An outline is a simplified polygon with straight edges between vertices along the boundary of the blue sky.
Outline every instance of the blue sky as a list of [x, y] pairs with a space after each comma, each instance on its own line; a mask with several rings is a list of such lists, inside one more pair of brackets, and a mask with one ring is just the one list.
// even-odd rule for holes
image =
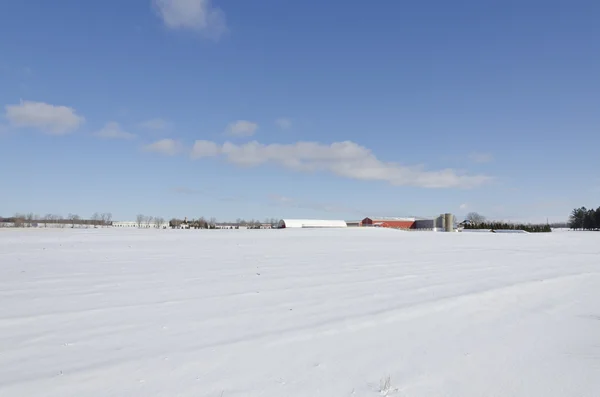
[[137, 213], [167, 217], [214, 217], [218, 219], [298, 217], [358, 219], [365, 216], [432, 216], [446, 211], [461, 215], [473, 210], [495, 219], [538, 221], [566, 219], [572, 207], [600, 205], [599, 147], [600, 105], [600, 3], [593, 1], [380, 1], [371, 3], [346, 1], [133, 0], [129, 1], [25, 0], [3, 3], [0, 27], [0, 162], [1, 171], [0, 216], [23, 212], [91, 215], [94, 211], [112, 212], [115, 220], [132, 220]]

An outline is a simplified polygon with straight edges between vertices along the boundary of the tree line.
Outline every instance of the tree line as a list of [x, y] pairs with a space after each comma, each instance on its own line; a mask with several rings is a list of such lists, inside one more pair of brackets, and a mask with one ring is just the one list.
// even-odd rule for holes
[[[31, 213], [17, 213], [10, 217], [4, 217], [0, 216], [0, 227], [10, 225], [13, 227], [58, 227], [60, 228], [82, 226], [91, 227], [107, 227], [113, 225], [112, 214], [109, 212], [100, 213], [96, 211], [90, 218], [86, 219], [74, 213], [70, 213], [66, 216], [55, 214], [42, 215]], [[268, 218], [261, 222], [256, 219], [247, 220], [239, 218], [234, 222], [221, 222], [217, 224], [217, 219], [214, 217], [206, 218], [202, 216], [191, 220], [175, 218], [170, 219], [168, 222], [163, 217], [157, 216], [149, 216], [142, 214], [137, 214], [135, 221], [137, 228], [179, 228], [184, 224], [191, 228], [196, 229], [234, 228], [245, 227], [251, 229], [258, 229], [265, 225], [269, 225], [274, 228], [278, 226], [279, 218]]]
[[494, 221], [487, 221], [485, 217], [477, 213], [474, 212], [467, 214], [466, 219], [462, 226], [466, 229], [480, 229], [503, 230], [523, 230], [531, 233], [548, 232], [552, 232], [552, 228], [550, 224], [533, 224], [513, 223]]
[[464, 225], [464, 229], [480, 229], [503, 230], [521, 230], [533, 233], [548, 232], [552, 232], [552, 227], [548, 224], [521, 224], [502, 222], [491, 222], [483, 221], [485, 222], [474, 224], [476, 223], [469, 223]]
[[569, 228], [576, 230], [600, 230], [600, 206], [596, 210], [592, 209], [588, 209], [585, 207], [581, 207], [573, 210], [569, 218]]
[[159, 228], [163, 227], [165, 223], [165, 219], [161, 217], [157, 216], [158, 217], [150, 216], [146, 216], [142, 214], [138, 214], [136, 217], [136, 224], [138, 228], [147, 228], [154, 227]]
[[66, 217], [58, 214], [47, 214], [41, 217], [39, 214], [29, 213], [17, 213], [11, 217], [0, 217], [0, 226], [3, 224], [12, 224], [13, 227], [39, 227], [40, 225], [44, 227], [59, 227], [63, 228], [69, 226], [73, 227], [78, 226], [83, 226], [106, 227], [112, 225], [112, 214], [108, 212], [103, 213], [94, 213], [90, 219], [83, 219], [77, 214], [69, 213]]
[[245, 227], [251, 229], [258, 229], [265, 225], [273, 227], [277, 227], [279, 220], [278, 218], [267, 218], [262, 222], [256, 219], [246, 220], [239, 218], [234, 222], [219, 222], [217, 225], [217, 219], [213, 217], [207, 218], [202, 216], [197, 218], [188, 219], [172, 218], [167, 225], [171, 228], [179, 228], [184, 225], [192, 229], [205, 229], [228, 228], [235, 229], [233, 228]]

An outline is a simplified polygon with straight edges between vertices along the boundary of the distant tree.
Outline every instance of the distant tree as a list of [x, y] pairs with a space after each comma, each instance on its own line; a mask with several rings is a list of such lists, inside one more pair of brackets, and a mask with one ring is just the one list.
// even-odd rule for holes
[[60, 228], [65, 228], [65, 227], [67, 223], [67, 219], [65, 219], [62, 215], [58, 214], [55, 216], [56, 223], [60, 225]]
[[585, 207], [580, 207], [582, 208], [577, 208], [572, 211], [569, 220], [569, 227], [574, 230], [583, 230], [585, 227], [585, 221], [586, 215], [588, 211]]
[[152, 223], [154, 219], [153, 216], [148, 216], [146, 217], [145, 218], [145, 226], [148, 228], [150, 228], [150, 226]]
[[25, 223], [25, 220], [26, 216], [22, 214], [18, 213], [16, 213], [13, 218], [13, 223], [14, 227], [24, 227]]
[[27, 227], [31, 227], [33, 222], [34, 216], [34, 214], [33, 213], [29, 213], [25, 215], [25, 218]]
[[92, 216], [91, 221], [92, 219], [92, 225], [95, 227], [97, 227], [100, 222], [101, 217], [99, 213], [97, 212], [95, 212]]
[[467, 214], [465, 219], [475, 224], [479, 224], [484, 222], [487, 219], [483, 216], [476, 212], [471, 212]]
[[138, 214], [136, 217], [136, 223], [138, 228], [141, 228], [142, 224], [144, 223], [145, 217], [143, 214]]
[[548, 232], [553, 231], [549, 224], [518, 224], [505, 222], [495, 221], [489, 222], [484, 222], [477, 224], [474, 223], [465, 225], [465, 229], [479, 229], [502, 230], [521, 230], [526, 231], [531, 233]]
[[53, 215], [51, 214], [46, 214], [43, 219], [44, 225], [44, 227], [48, 228], [47, 227], [48, 223], [52, 222], [53, 218]]
[[111, 212], [109, 212], [105, 214], [106, 216], [106, 226], [108, 226], [112, 225], [112, 218], [113, 216]]
[[162, 226], [164, 222], [164, 218], [160, 217], [154, 217], [154, 223], [157, 229], [160, 229]]
[[80, 219], [79, 215], [70, 213], [68, 216], [68, 220], [69, 219], [72, 226], [73, 229], [78, 222], [79, 224]]

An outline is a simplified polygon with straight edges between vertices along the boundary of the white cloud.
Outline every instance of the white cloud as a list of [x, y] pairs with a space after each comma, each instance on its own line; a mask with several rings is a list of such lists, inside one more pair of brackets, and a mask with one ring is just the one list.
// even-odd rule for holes
[[171, 128], [171, 123], [163, 119], [157, 118], [138, 123], [139, 127], [150, 130], [161, 131]]
[[221, 145], [208, 141], [196, 141], [192, 153], [192, 158], [223, 156], [231, 163], [241, 166], [249, 167], [272, 163], [298, 172], [310, 172], [325, 171], [341, 177], [367, 181], [380, 181], [399, 186], [414, 186], [431, 188], [474, 187], [490, 181], [490, 177], [482, 175], [467, 175], [452, 169], [446, 169], [434, 171], [426, 170], [421, 166], [407, 166], [392, 162], [385, 162], [378, 159], [370, 150], [351, 141], [336, 142], [329, 145], [312, 142], [299, 142], [292, 144], [261, 144], [255, 141], [239, 145], [227, 142]]
[[493, 155], [489, 153], [474, 152], [469, 155], [469, 159], [473, 162], [478, 163], [488, 163], [493, 161], [494, 159]]
[[114, 122], [110, 122], [105, 124], [105, 126], [100, 130], [94, 133], [94, 135], [101, 138], [110, 139], [133, 139], [137, 136], [135, 134], [127, 132], [121, 129], [119, 123]]
[[280, 118], [276, 120], [275, 123], [279, 128], [284, 130], [287, 129], [291, 128], [292, 124], [291, 120], [287, 118]]
[[462, 204], [461, 204], [459, 208], [462, 210], [464, 210], [468, 209], [468, 204], [464, 203]]
[[225, 132], [227, 135], [241, 137], [246, 137], [254, 135], [258, 128], [258, 124], [249, 121], [243, 120], [239, 120], [229, 124]]
[[22, 101], [18, 104], [5, 106], [5, 116], [11, 124], [16, 127], [31, 128], [37, 128], [45, 133], [53, 135], [63, 135], [74, 131], [85, 121], [84, 117], [77, 115], [74, 108], [63, 106], [56, 106], [41, 102], [27, 101]]
[[152, 0], [153, 7], [166, 26], [172, 29], [186, 29], [201, 32], [210, 38], [217, 39], [227, 31], [227, 27], [224, 13], [220, 9], [213, 6], [211, 0]]
[[184, 149], [182, 144], [178, 141], [171, 139], [163, 139], [144, 146], [143, 145], [142, 149], [147, 152], [151, 152], [158, 153], [171, 156], [181, 153]]
[[192, 148], [191, 155], [192, 158], [213, 157], [219, 155], [221, 150], [220, 146], [215, 143], [215, 142], [203, 140], [197, 140]]

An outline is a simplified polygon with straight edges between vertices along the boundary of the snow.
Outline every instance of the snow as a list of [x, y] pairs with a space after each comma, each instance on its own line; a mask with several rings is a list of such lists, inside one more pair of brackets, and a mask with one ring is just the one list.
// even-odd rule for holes
[[[456, 397], [506, 396], [539, 397], [597, 396], [600, 389], [600, 235], [596, 233], [503, 234], [481, 233], [411, 233], [375, 228], [340, 229], [224, 230], [116, 230], [106, 229], [0, 230], [0, 396], [145, 396], [267, 396], [351, 396]], [[389, 376], [389, 387], [380, 391]]]

